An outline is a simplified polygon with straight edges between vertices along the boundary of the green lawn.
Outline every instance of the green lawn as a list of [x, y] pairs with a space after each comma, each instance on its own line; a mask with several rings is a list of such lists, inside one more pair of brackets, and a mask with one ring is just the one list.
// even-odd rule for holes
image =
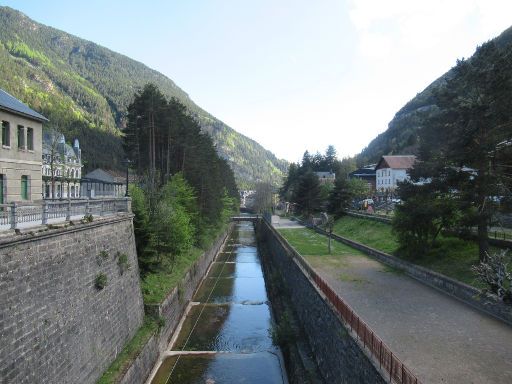
[[134, 336], [125, 346], [114, 362], [110, 366], [103, 374], [101, 378], [98, 380], [97, 384], [107, 384], [114, 383], [118, 377], [131, 363], [138, 355], [146, 343], [158, 328], [156, 320], [148, 316], [145, 316], [143, 325], [142, 325]]
[[454, 237], [449, 237], [439, 236], [438, 245], [425, 256], [416, 258], [412, 257], [406, 257], [398, 252], [399, 244], [391, 229], [391, 225], [369, 219], [358, 218], [349, 216], [344, 216], [335, 223], [333, 230], [334, 233], [369, 246], [378, 250], [400, 257], [417, 264], [476, 287], [482, 288], [482, 286], [475, 278], [475, 276], [471, 270], [471, 266], [478, 263], [478, 245], [473, 241], [464, 240]]
[[[305, 228], [297, 228], [295, 229], [280, 229], [278, 230], [282, 235], [297, 251], [299, 253], [304, 256], [325, 256], [329, 255], [328, 248], [328, 239], [324, 236], [317, 233], [312, 230]], [[360, 255], [360, 252], [350, 247], [336, 241], [332, 239], [331, 246], [331, 255]]]
[[163, 301], [168, 294], [179, 282], [194, 263], [204, 251], [194, 247], [187, 253], [180, 256], [173, 267], [165, 262], [157, 272], [146, 275], [141, 281], [141, 286], [143, 295], [144, 303], [159, 303]]
[[399, 245], [391, 230], [391, 225], [369, 219], [364, 219], [348, 216], [343, 216], [342, 218], [336, 221], [333, 230], [334, 233], [379, 250], [386, 253], [393, 254], [398, 250]]

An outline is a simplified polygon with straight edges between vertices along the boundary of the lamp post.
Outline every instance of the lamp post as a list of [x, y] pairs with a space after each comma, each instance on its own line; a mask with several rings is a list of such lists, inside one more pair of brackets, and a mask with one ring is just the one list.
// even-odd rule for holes
[[131, 162], [127, 157], [126, 159], [122, 161], [123, 165], [126, 165], [126, 188], [125, 197], [129, 197], [129, 187], [128, 189], [129, 183], [129, 167], [131, 163]]

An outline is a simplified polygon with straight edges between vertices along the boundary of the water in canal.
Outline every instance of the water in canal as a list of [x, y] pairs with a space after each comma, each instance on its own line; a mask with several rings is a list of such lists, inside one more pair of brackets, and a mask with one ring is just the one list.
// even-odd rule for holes
[[195, 383], [199, 384], [230, 383], [258, 384], [287, 383], [286, 375], [278, 347], [273, 345], [271, 337], [271, 311], [268, 300], [253, 225], [249, 222], [241, 222], [236, 226], [221, 252], [217, 256], [207, 276], [193, 299], [195, 303], [184, 320], [181, 330], [152, 380], [151, 384], [180, 383]]

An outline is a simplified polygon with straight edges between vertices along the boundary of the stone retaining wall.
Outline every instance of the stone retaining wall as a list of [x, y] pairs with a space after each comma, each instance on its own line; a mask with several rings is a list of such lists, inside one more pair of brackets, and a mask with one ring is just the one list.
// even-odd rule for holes
[[[333, 233], [332, 238], [338, 241], [361, 251], [392, 267], [402, 270], [412, 277], [423, 283], [440, 290], [470, 305], [475, 308], [493, 316], [501, 320], [512, 326], [512, 306], [506, 305], [502, 302], [492, 298], [485, 298], [481, 297], [481, 291], [473, 287], [431, 270], [411, 263], [354, 241], [334, 234]], [[328, 235], [328, 233], [320, 228], [314, 226], [314, 230], [324, 235]]]
[[[9, 383], [94, 383], [141, 326], [143, 319], [143, 307], [131, 214], [124, 214], [83, 224], [79, 223], [63, 228], [5, 236], [0, 241], [0, 382]], [[96, 277], [103, 273], [107, 278], [107, 285], [101, 290], [95, 286]]]
[[160, 304], [151, 304], [145, 306], [146, 313], [153, 316], [160, 316], [165, 320], [165, 324], [158, 334], [151, 337], [139, 355], [120, 379], [118, 383], [127, 384], [140, 384], [146, 381], [162, 353], [166, 350], [174, 332], [197, 288], [206, 274], [211, 263], [221, 248], [223, 244], [233, 227], [231, 223], [229, 227], [222, 235], [220, 235], [209, 250], [202, 254], [196, 262], [179, 283]]
[[272, 269], [278, 270], [288, 288], [293, 299], [293, 306], [307, 335], [317, 363], [327, 383], [383, 383], [387, 382], [381, 375], [378, 369], [363, 350], [358, 342], [344, 325], [327, 300], [315, 286], [304, 269], [305, 264], [296, 261], [299, 256], [293, 250], [265, 221], [260, 221], [257, 227], [258, 237], [264, 252], [264, 262], [272, 263]]
[[[371, 220], [388, 224], [392, 223], [391, 219], [385, 217], [362, 213], [358, 213], [351, 211], [346, 211], [346, 215], [353, 217]], [[512, 242], [511, 240], [496, 238], [492, 237], [492, 230], [489, 234], [488, 242], [492, 245], [503, 248], [512, 248]], [[458, 236], [457, 231], [447, 230], [443, 230], [443, 234], [447, 234], [451, 236]], [[472, 233], [464, 235], [469, 238], [476, 241], [478, 238], [476, 234]]]

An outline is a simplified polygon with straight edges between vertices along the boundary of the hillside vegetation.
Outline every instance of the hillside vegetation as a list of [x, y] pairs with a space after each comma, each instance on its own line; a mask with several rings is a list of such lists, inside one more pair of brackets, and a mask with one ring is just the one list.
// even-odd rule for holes
[[[388, 129], [373, 140], [362, 151], [357, 157], [357, 161], [358, 165], [376, 163], [382, 155], [414, 154], [419, 155], [419, 132], [425, 125], [430, 120], [443, 113], [439, 108], [436, 97], [446, 86], [447, 82], [453, 77], [453, 69], [450, 70], [437, 79], [421, 92], [419, 93], [402, 108], [397, 112], [389, 124]], [[512, 53], [512, 27], [506, 30], [499, 36], [493, 40], [497, 47], [505, 53]], [[512, 78], [512, 73], [509, 73], [509, 79]], [[512, 109], [509, 116], [512, 120]], [[472, 57], [467, 60], [471, 61]]]
[[229, 162], [241, 187], [253, 185], [257, 180], [265, 180], [277, 184], [287, 166], [286, 162], [277, 158], [254, 141], [238, 133], [195, 104], [183, 90], [167, 77], [141, 63], [91, 42], [35, 22], [22, 13], [7, 7], [0, 7], [0, 65], [2, 72], [0, 87], [23, 101], [49, 118], [52, 126], [59, 129], [70, 139], [76, 136], [80, 139], [87, 168], [121, 168], [120, 163], [124, 155], [121, 145], [121, 131], [125, 124], [127, 108], [132, 101], [135, 93], [149, 83], [155, 84], [167, 98], [177, 98], [199, 123], [202, 130], [211, 136], [220, 155]]

